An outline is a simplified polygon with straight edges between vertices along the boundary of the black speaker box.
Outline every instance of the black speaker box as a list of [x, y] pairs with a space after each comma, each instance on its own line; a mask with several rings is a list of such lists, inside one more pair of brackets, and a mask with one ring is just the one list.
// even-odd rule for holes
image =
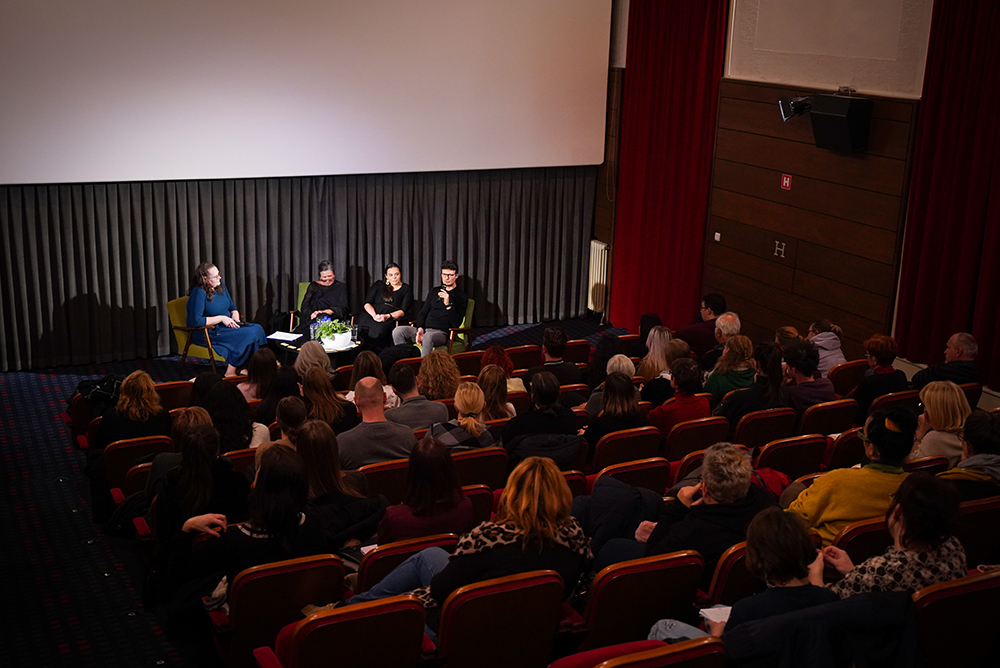
[[851, 153], [865, 151], [868, 146], [869, 129], [872, 106], [872, 99], [832, 95], [814, 95], [810, 112], [814, 135], [814, 139], [816, 147], [843, 153]]

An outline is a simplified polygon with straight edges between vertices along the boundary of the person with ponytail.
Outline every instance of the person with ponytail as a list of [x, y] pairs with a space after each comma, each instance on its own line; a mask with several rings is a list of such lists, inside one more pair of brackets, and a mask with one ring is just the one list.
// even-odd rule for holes
[[494, 435], [483, 423], [481, 415], [485, 404], [484, 392], [476, 383], [464, 382], [459, 385], [455, 393], [455, 405], [459, 418], [433, 425], [428, 432], [429, 437], [436, 439], [452, 450], [463, 450], [486, 447], [497, 445]]
[[277, 403], [276, 420], [281, 433], [278, 440], [265, 443], [258, 447], [255, 454], [255, 464], [259, 467], [263, 453], [268, 448], [278, 444], [286, 445], [295, 449], [299, 431], [308, 418], [308, 412], [302, 399], [298, 397], [286, 397]]
[[889, 508], [894, 494], [907, 475], [902, 468], [902, 464], [912, 450], [918, 419], [909, 409], [899, 406], [873, 412], [867, 419], [864, 429], [860, 434], [869, 463], [859, 469], [835, 469], [822, 475], [809, 487], [804, 489], [788, 506], [788, 510], [802, 517], [809, 527], [817, 529], [824, 546], [830, 546], [839, 531], [852, 522], [865, 519], [884, 516]]
[[756, 364], [755, 383], [746, 390], [735, 393], [716, 407], [712, 414], [728, 418], [731, 435], [735, 433], [736, 427], [742, 417], [755, 411], [789, 406], [788, 392], [784, 383], [782, 363], [783, 355], [781, 346], [776, 343], [764, 343], [755, 345], [753, 354]]
[[826, 377], [833, 367], [847, 361], [841, 349], [842, 329], [827, 319], [821, 319], [810, 324], [805, 340], [811, 342], [819, 350], [819, 360], [818, 371], [822, 377]]

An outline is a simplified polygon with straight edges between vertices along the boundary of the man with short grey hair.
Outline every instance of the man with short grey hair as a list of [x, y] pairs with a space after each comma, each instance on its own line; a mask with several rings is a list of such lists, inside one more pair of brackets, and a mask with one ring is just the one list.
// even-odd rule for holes
[[911, 380], [914, 389], [920, 390], [929, 383], [935, 381], [950, 381], [959, 385], [967, 383], [981, 383], [979, 371], [973, 361], [978, 353], [978, 345], [975, 338], [969, 333], [961, 332], [952, 335], [946, 345], [944, 362], [932, 365], [916, 373]]
[[704, 370], [710, 370], [714, 367], [724, 350], [726, 342], [733, 337], [740, 334], [741, 324], [739, 317], [735, 312], [727, 311], [715, 319], [715, 328], [714, 333], [717, 343], [716, 347], [700, 357], [699, 363]]

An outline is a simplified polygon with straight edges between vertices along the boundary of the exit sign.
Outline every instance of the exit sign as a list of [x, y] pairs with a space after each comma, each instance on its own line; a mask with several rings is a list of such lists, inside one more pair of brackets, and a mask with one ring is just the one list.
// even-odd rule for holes
[[791, 183], [792, 179], [791, 175], [787, 174], [782, 174], [780, 184], [781, 189], [786, 190], [791, 190]]

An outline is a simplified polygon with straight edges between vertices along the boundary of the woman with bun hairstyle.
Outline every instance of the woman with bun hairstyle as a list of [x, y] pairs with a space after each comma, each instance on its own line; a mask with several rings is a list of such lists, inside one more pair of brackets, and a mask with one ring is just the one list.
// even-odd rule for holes
[[458, 418], [431, 426], [427, 435], [439, 441], [451, 450], [463, 450], [493, 446], [497, 444], [494, 436], [482, 421], [482, 413], [485, 403], [483, 390], [475, 383], [461, 383], [455, 393], [455, 407], [458, 412]]

